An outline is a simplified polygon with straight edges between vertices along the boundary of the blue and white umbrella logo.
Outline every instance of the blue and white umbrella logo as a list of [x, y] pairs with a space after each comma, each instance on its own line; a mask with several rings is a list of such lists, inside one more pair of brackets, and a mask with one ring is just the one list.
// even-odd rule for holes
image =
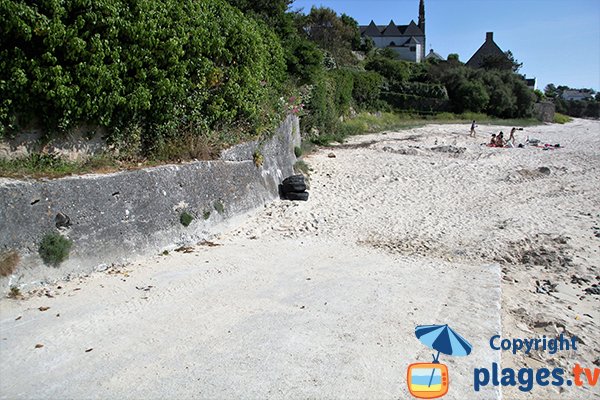
[[416, 337], [425, 345], [434, 350], [438, 351], [437, 356], [434, 356], [434, 363], [439, 363], [438, 360], [440, 353], [453, 356], [466, 356], [470, 354], [472, 350], [472, 345], [465, 339], [453, 330], [447, 325], [431, 325], [417, 326], [415, 330]]
[[[438, 358], [441, 353], [453, 356], [466, 356], [470, 354], [472, 350], [472, 345], [461, 336], [453, 330], [447, 325], [437, 325], [417, 326], [415, 330], [416, 337], [424, 344], [430, 348], [438, 351], [437, 356], [433, 354], [433, 363], [439, 364]], [[432, 369], [432, 373], [428, 383], [430, 387], [434, 378], [435, 369]]]

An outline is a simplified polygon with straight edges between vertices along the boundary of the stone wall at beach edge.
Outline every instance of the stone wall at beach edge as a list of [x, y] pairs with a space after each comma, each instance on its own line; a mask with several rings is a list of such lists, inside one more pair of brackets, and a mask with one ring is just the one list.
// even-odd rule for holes
[[[131, 261], [142, 256], [201, 241], [225, 226], [225, 221], [261, 206], [278, 197], [278, 184], [292, 173], [295, 162], [294, 147], [300, 145], [299, 121], [297, 117], [289, 115], [271, 138], [261, 143], [253, 142], [244, 143], [224, 151], [219, 160], [195, 162], [101, 175], [88, 175], [41, 181], [0, 179], [0, 254], [15, 251], [19, 253], [20, 261], [13, 273], [0, 278], [0, 291], [6, 294], [11, 287], [25, 288], [42, 283], [88, 273], [114, 263]], [[45, 265], [38, 254], [39, 244], [44, 235], [52, 232], [61, 233], [73, 242], [69, 258], [57, 267]], [[179, 220], [184, 211], [195, 217], [187, 228]], [[263, 164], [257, 167], [254, 158], [255, 150], [262, 154]], [[59, 214], [69, 217], [70, 227], [57, 228], [64, 220]]]
[[555, 105], [551, 102], [539, 102], [535, 103], [533, 107], [534, 115], [539, 121], [544, 122], [549, 122], [549, 123], [553, 122], [555, 114]]

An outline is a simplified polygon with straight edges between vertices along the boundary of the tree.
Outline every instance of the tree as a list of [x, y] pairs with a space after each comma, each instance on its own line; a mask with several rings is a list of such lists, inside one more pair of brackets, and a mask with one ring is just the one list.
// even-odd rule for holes
[[517, 75], [511, 74], [513, 86], [512, 90], [515, 95], [517, 100], [516, 105], [517, 109], [517, 113], [514, 117], [530, 117], [532, 114], [532, 107], [536, 99], [535, 95], [532, 90], [529, 89], [524, 81]]
[[482, 62], [481, 67], [488, 70], [507, 70], [517, 73], [523, 64], [518, 62], [514, 57], [510, 49], [502, 55], [492, 55], [484, 57]]
[[374, 42], [372, 38], [368, 36], [363, 37], [365, 38], [361, 38], [361, 43], [360, 50], [367, 54], [367, 55], [373, 51], [376, 47]]
[[538, 89], [536, 89], [535, 88], [534, 93], [536, 97], [536, 102], [540, 102], [546, 100], [546, 97], [542, 91]]
[[457, 96], [455, 99], [455, 106], [458, 112], [471, 111], [476, 113], [483, 111], [488, 104], [490, 98], [485, 88], [481, 82], [477, 81], [462, 81], [457, 90]]
[[298, 35], [293, 35], [283, 41], [284, 53], [286, 61], [288, 73], [299, 78], [300, 83], [312, 83], [318, 73], [322, 69], [323, 57], [323, 52], [317, 48], [316, 44]]
[[399, 58], [399, 54], [391, 48], [389, 47], [385, 47], [387, 48], [379, 49], [378, 53], [381, 57], [392, 60], [398, 60]]
[[550, 83], [545, 87], [544, 92], [545, 96], [551, 99], [555, 99], [557, 96], [558, 95], [556, 86], [554, 84]]
[[353, 18], [343, 13], [340, 18], [341, 21], [353, 35], [350, 42], [352, 50], [361, 50], [361, 38], [360, 31], [358, 27], [358, 22]]
[[391, 82], [399, 82], [407, 80], [410, 75], [410, 63], [408, 62], [397, 60], [393, 60], [379, 56], [375, 56], [367, 61], [365, 65], [365, 70], [373, 71], [378, 73]]
[[516, 60], [513, 54], [510, 50], [509, 50], [505, 52], [506, 57], [507, 57], [511, 64], [512, 73], [513, 72], [517, 74], [521, 67], [522, 67], [523, 63], [519, 63], [518, 60]]
[[230, 4], [239, 9], [246, 15], [262, 20], [281, 37], [283, 32], [289, 32], [293, 25], [291, 16], [286, 12], [294, 0], [225, 0]]
[[503, 118], [510, 118], [515, 116], [517, 99], [512, 89], [512, 86], [505, 83], [505, 81], [508, 81], [512, 78], [505, 76], [506, 72], [492, 71], [478, 71], [478, 74], [484, 82], [486, 89], [490, 96], [489, 102], [486, 108], [486, 113]]
[[357, 33], [359, 35], [359, 31], [358, 26], [354, 20], [349, 17], [344, 18], [338, 17], [335, 11], [331, 9], [322, 7], [312, 7], [310, 12], [305, 18], [302, 27], [305, 33], [309, 39], [315, 42], [318, 46], [332, 54], [338, 64], [352, 64], [356, 63], [356, 59], [351, 52], [354, 43], [356, 45]]
[[382, 80], [382, 76], [377, 73], [366, 71], [367, 72], [359, 71], [354, 72], [354, 82], [353, 93], [352, 95], [358, 107], [365, 108], [374, 105], [379, 98], [381, 92]]

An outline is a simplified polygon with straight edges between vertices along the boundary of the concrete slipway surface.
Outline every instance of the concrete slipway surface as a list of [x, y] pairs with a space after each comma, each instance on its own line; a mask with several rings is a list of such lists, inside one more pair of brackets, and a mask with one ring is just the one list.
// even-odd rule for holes
[[[24, 305], [2, 304], [2, 398], [409, 398], [405, 382], [406, 367], [412, 362], [429, 361], [432, 357], [413, 335], [415, 325], [450, 321], [474, 343], [482, 343], [499, 329], [499, 295], [497, 270], [491, 266], [454, 265], [422, 260], [418, 264], [410, 259], [395, 259], [384, 254], [338, 242], [307, 239], [267, 240], [259, 247], [254, 240], [239, 238], [213, 247], [150, 262], [143, 270], [137, 265], [111, 276], [94, 276], [82, 283], [62, 283], [59, 297], [28, 299]], [[497, 398], [490, 392], [478, 397], [471, 390], [472, 369], [499, 360], [479, 345], [468, 358], [441, 358], [451, 368], [451, 395], [447, 398]], [[37, 307], [51, 307], [41, 313]], [[474, 276], [465, 279], [465, 271]], [[149, 291], [134, 289], [151, 287]]]
[[[500, 240], [494, 227], [510, 213], [517, 226], [531, 214], [512, 181], [502, 179], [515, 167], [506, 157], [515, 157], [514, 164], [532, 168], [548, 164], [550, 155], [537, 149], [488, 149], [468, 140], [460, 126], [357, 138], [345, 146], [322, 150], [306, 159], [313, 169], [309, 202], [277, 201], [231, 222], [226, 230], [209, 241], [67, 282], [60, 282], [20, 300], [0, 300], [0, 398], [30, 398], [122, 399], [194, 398], [294, 398], [407, 399], [406, 370], [411, 363], [431, 361], [431, 352], [414, 335], [416, 325], [448, 324], [474, 346], [468, 357], [439, 357], [450, 369], [450, 390], [446, 399], [500, 399], [499, 389], [487, 387], [477, 394], [473, 389], [473, 370], [500, 361], [500, 352], [490, 350], [489, 337], [501, 333], [501, 270], [485, 250], [490, 240]], [[436, 140], [465, 146], [466, 152], [458, 154], [428, 150]], [[501, 195], [506, 207], [490, 209], [490, 200]], [[536, 218], [534, 223], [521, 225], [545, 230], [544, 219]], [[587, 199], [570, 197], [570, 201], [580, 201], [578, 207], [588, 207]], [[536, 201], [556, 201], [557, 197], [535, 196]], [[561, 212], [560, 207], [548, 207], [546, 213]], [[534, 179], [527, 190], [537, 190]]]

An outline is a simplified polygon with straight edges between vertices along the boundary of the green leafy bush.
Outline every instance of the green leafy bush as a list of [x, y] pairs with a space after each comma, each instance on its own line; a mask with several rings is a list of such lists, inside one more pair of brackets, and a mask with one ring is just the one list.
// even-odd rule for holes
[[446, 110], [449, 103], [447, 99], [431, 98], [424, 97], [401, 93], [395, 92], [387, 92], [382, 93], [381, 98], [397, 110], [423, 112], [430, 112]]
[[193, 215], [186, 211], [185, 211], [181, 213], [180, 218], [180, 222], [184, 227], [188, 227], [194, 219]]
[[404, 82], [396, 82], [390, 85], [390, 90], [407, 95], [411, 95], [416, 97], [431, 98], [446, 100], [448, 99], [448, 93], [444, 85], [432, 83], [410, 82]]
[[354, 80], [353, 75], [350, 71], [343, 69], [336, 69], [328, 72], [328, 78], [331, 82], [334, 96], [334, 102], [337, 114], [342, 115], [348, 111], [352, 103]]
[[368, 71], [365, 72], [361, 71], [354, 71], [354, 85], [352, 93], [352, 96], [357, 106], [364, 109], [375, 108], [377, 101], [380, 97], [383, 80], [382, 76], [377, 73]]
[[531, 116], [533, 104], [536, 98], [534, 93], [528, 88], [521, 76], [510, 71], [503, 71], [479, 69], [473, 69], [456, 62], [444, 62], [436, 64], [427, 64], [427, 73], [419, 78], [430, 83], [440, 83], [446, 87], [450, 101], [450, 110], [456, 113], [470, 112], [483, 112], [491, 116], [502, 118], [526, 118]]
[[307, 112], [305, 116], [301, 121], [303, 131], [308, 133], [312, 141], [321, 135], [333, 133], [336, 130], [339, 116], [335, 102], [336, 94], [336, 89], [333, 81], [328, 73], [323, 72], [316, 78], [307, 103]]
[[316, 44], [298, 35], [293, 36], [282, 41], [284, 48], [284, 54], [288, 72], [292, 75], [298, 77], [301, 83], [314, 83], [315, 79], [321, 70], [324, 56], [322, 51], [318, 48]]
[[71, 174], [80, 174], [98, 170], [107, 171], [118, 169], [114, 159], [102, 154], [98, 155], [79, 161], [69, 161], [61, 157], [51, 154], [43, 154], [33, 153], [27, 156], [11, 160], [5, 159], [0, 159], [0, 176], [21, 178], [19, 177], [59, 177]]
[[83, 123], [108, 127], [108, 140], [118, 147], [131, 147], [147, 155], [158, 153], [165, 144], [182, 131], [195, 135], [205, 135], [210, 131], [222, 131], [227, 127], [250, 126], [249, 130], [235, 129], [235, 135], [220, 137], [222, 142], [233, 142], [245, 139], [261, 130], [261, 122], [272, 95], [284, 79], [284, 56], [279, 40], [271, 30], [220, 0], [155, 0], [137, 1], [115, 0], [43, 0], [32, 2], [5, 0], [0, 3], [0, 14], [7, 16], [1, 19], [0, 26], [4, 39], [0, 46], [0, 135], [10, 132], [17, 122], [35, 120], [51, 134], [64, 131]]
[[48, 233], [43, 237], [38, 249], [38, 252], [44, 263], [51, 266], [58, 267], [62, 262], [68, 258], [70, 250], [72, 246], [72, 241], [64, 237], [57, 233]]
[[409, 79], [411, 72], [410, 62], [395, 60], [379, 56], [377, 56], [368, 60], [365, 66], [366, 70], [377, 72], [382, 76], [387, 79], [394, 82], [401, 82]]
[[465, 111], [480, 112], [485, 109], [489, 101], [489, 96], [483, 84], [478, 81], [465, 81], [460, 83], [457, 89], [456, 96], [454, 99], [455, 110], [460, 113]]
[[224, 212], [224, 206], [221, 200], [218, 200], [213, 203], [214, 210], [215, 209], [219, 214], [223, 214]]
[[555, 113], [554, 117], [553, 122], [559, 124], [563, 124], [571, 122], [573, 119], [570, 117], [560, 113]]

